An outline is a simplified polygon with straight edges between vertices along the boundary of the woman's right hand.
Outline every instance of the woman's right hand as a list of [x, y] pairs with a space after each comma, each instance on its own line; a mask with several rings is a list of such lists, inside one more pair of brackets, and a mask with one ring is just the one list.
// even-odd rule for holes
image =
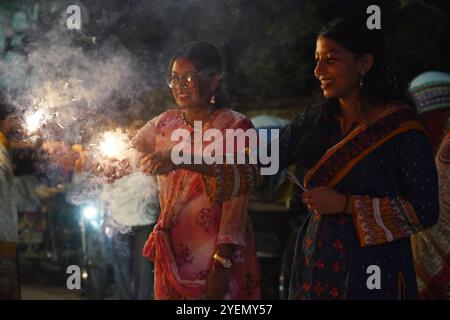
[[342, 213], [348, 210], [347, 209], [348, 203], [346, 195], [337, 191], [337, 190], [326, 187], [319, 187], [314, 189], [306, 190], [302, 195], [302, 201], [306, 204], [309, 209], [322, 215]]

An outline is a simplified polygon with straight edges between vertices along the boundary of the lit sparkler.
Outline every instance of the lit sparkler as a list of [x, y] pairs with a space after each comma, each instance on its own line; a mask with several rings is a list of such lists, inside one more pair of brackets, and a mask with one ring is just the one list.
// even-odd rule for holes
[[25, 121], [26, 129], [29, 134], [31, 134], [38, 130], [40, 128], [42, 120], [44, 120], [44, 111], [40, 109], [39, 108], [36, 112], [29, 114], [25, 116]]
[[[71, 103], [78, 100], [73, 97], [73, 92], [70, 85], [71, 81], [67, 80], [68, 81], [48, 82], [39, 87], [39, 89], [31, 93], [37, 95], [32, 98], [32, 103], [29, 110], [25, 116], [24, 126], [26, 130], [30, 135], [41, 129], [42, 125], [50, 122], [54, 123], [62, 129], [64, 129], [68, 121], [67, 120], [77, 121], [77, 118], [73, 117], [69, 111]], [[44, 135], [52, 134], [50, 132], [45, 132]]]
[[99, 149], [103, 155], [109, 158], [114, 158], [120, 161], [124, 160], [130, 156], [131, 148], [131, 142], [129, 137], [120, 129], [116, 129], [116, 130], [103, 133], [101, 137], [99, 145]]

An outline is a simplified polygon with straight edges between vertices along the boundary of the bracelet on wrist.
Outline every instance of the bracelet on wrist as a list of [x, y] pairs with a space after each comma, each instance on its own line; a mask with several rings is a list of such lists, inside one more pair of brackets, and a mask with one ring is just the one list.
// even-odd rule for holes
[[214, 253], [213, 259], [216, 263], [217, 262], [223, 267], [227, 269], [230, 269], [232, 266], [232, 261], [230, 259], [224, 258], [220, 256], [216, 253], [215, 255]]

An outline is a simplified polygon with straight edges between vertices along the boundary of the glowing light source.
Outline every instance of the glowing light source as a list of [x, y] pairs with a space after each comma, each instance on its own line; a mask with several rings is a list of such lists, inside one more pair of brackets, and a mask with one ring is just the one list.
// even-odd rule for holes
[[40, 128], [41, 122], [44, 118], [44, 114], [43, 110], [39, 109], [35, 113], [29, 114], [25, 116], [25, 120], [26, 128], [29, 134], [33, 133], [34, 132]]
[[120, 161], [128, 157], [130, 148], [130, 140], [128, 136], [119, 129], [114, 131], [110, 131], [103, 133], [99, 144], [99, 148], [102, 153], [106, 156], [110, 158], [114, 158]]
[[96, 208], [94, 207], [89, 206], [89, 207], [84, 208], [83, 212], [83, 216], [87, 219], [89, 220], [93, 220], [97, 218], [98, 214], [98, 212]]

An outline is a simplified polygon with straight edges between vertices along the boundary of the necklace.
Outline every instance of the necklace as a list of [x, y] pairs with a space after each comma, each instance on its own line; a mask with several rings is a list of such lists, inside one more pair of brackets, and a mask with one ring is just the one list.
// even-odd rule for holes
[[193, 128], [193, 126], [187, 122], [185, 115], [181, 110], [180, 112], [180, 116], [183, 123], [187, 126], [191, 128]]
[[[190, 123], [189, 124], [185, 116], [184, 112], [180, 111], [180, 116], [183, 123], [187, 126], [191, 128], [193, 128], [193, 124], [192, 126]], [[214, 109], [210, 111], [208, 120], [203, 122], [202, 127], [209, 121], [211, 117], [215, 110]]]

